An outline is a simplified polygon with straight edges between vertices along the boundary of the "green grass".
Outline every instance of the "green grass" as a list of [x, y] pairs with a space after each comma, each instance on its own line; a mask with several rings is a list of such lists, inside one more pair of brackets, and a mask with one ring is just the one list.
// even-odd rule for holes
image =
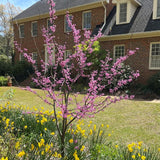
[[[127, 143], [141, 141], [143, 141], [147, 146], [156, 147], [160, 147], [159, 141], [160, 139], [160, 103], [153, 103], [149, 101], [128, 100], [124, 101], [118, 102], [115, 104], [113, 104], [102, 112], [98, 113], [94, 118], [86, 119], [84, 120], [88, 122], [92, 120], [94, 124], [97, 124], [97, 126], [103, 123], [105, 125], [109, 124], [109, 128], [107, 132], [111, 134], [111, 135], [110, 139], [114, 141], [112, 142]], [[46, 110], [52, 110], [52, 107], [51, 107], [47, 105], [37, 97], [31, 93], [27, 91], [22, 90], [19, 88], [11, 87], [15, 90], [15, 94], [12, 100], [12, 102], [20, 105], [26, 105], [30, 107], [36, 106], [38, 108], [44, 106]], [[0, 87], [0, 97], [10, 88], [6, 87]], [[42, 95], [44, 94], [41, 90], [37, 90], [38, 93]], [[83, 95], [79, 95], [79, 99], [82, 99]], [[88, 128], [86, 125], [86, 129]]]

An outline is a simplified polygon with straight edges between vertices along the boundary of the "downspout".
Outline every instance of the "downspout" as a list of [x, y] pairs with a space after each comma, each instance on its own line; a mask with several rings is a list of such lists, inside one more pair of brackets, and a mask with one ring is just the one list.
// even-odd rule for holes
[[[102, 4], [104, 8], [104, 22], [102, 27], [101, 28], [102, 31], [103, 29], [106, 24], [106, 15], [107, 9], [105, 5], [104, 6], [104, 2], [105, 1], [101, 0], [102, 2]], [[106, 0], [107, 4], [109, 1], [110, 0]]]

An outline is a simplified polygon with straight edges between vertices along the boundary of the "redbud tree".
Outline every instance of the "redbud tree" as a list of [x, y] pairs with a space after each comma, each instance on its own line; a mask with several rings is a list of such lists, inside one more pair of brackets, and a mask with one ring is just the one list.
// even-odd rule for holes
[[[45, 97], [40, 96], [40, 95], [29, 87], [27, 89], [40, 97], [44, 102], [53, 107], [54, 112], [54, 116], [56, 123], [58, 134], [61, 140], [61, 153], [63, 158], [65, 154], [65, 137], [67, 129], [74, 121], [78, 119], [82, 119], [86, 117], [93, 117], [97, 113], [103, 110], [111, 104], [126, 99], [132, 99], [133, 96], [124, 95], [119, 97], [107, 96], [103, 94], [103, 91], [109, 83], [110, 85], [114, 79], [118, 75], [122, 75], [124, 71], [121, 64], [130, 56], [134, 54], [137, 50], [129, 50], [124, 57], [119, 58], [115, 61], [111, 67], [109, 64], [112, 60], [109, 54], [106, 54], [105, 60], [101, 60], [100, 70], [92, 70], [90, 73], [86, 72], [87, 68], [93, 65], [93, 63], [89, 62], [86, 55], [94, 53], [94, 43], [102, 36], [101, 29], [97, 35], [91, 37], [91, 31], [85, 30], [83, 35], [80, 34], [80, 30], [76, 29], [76, 25], [72, 24], [72, 20], [69, 16], [69, 13], [66, 14], [69, 26], [72, 30], [74, 40], [73, 53], [65, 59], [64, 58], [66, 47], [65, 45], [61, 45], [56, 42], [56, 37], [53, 35], [56, 31], [56, 26], [54, 23], [56, 18], [55, 13], [55, 4], [53, 0], [49, 0], [50, 8], [50, 23], [52, 24], [49, 29], [43, 29], [43, 35], [45, 39], [44, 44], [46, 45], [49, 59], [48, 62], [41, 60], [41, 65], [40, 69], [37, 68], [35, 60], [33, 60], [27, 49], [22, 49], [16, 42], [15, 45], [19, 52], [23, 53], [25, 58], [33, 65], [35, 72], [35, 76], [32, 81], [45, 92]], [[79, 93], [73, 93], [73, 85], [81, 78], [88, 78], [88, 89], [86, 94], [81, 102], [78, 101], [77, 97]], [[123, 80], [124, 79], [117, 80], [117, 85], [112, 88], [108, 91], [111, 93], [117, 92], [121, 88], [126, 85], [130, 83], [139, 76], [139, 72], [137, 71], [132, 73], [127, 79]], [[57, 116], [60, 109], [62, 118], [61, 124], [58, 120]], [[55, 52], [55, 64], [53, 61], [53, 52]], [[50, 68], [50, 74], [46, 74], [48, 68]], [[55, 91], [58, 87], [59, 91]], [[72, 119], [68, 118], [72, 115]], [[59, 67], [60, 69], [60, 75], [59, 72]]]

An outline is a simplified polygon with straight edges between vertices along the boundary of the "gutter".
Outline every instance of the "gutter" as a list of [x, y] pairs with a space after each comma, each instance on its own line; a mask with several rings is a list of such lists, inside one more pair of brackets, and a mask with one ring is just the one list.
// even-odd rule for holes
[[99, 41], [108, 41], [121, 40], [132, 39], [143, 38], [156, 37], [160, 37], [160, 30], [155, 31], [141, 32], [134, 33], [124, 34], [114, 35], [108, 36], [109, 35], [102, 36], [100, 39], [99, 37]]
[[[104, 2], [105, 1], [101, 0], [102, 2], [102, 4], [104, 8], [104, 22], [102, 28], [101, 26], [101, 31], [102, 31], [106, 24], [106, 17], [107, 19], [106, 14], [107, 9], [105, 5], [104, 6]], [[106, 1], [107, 3], [107, 0]]]

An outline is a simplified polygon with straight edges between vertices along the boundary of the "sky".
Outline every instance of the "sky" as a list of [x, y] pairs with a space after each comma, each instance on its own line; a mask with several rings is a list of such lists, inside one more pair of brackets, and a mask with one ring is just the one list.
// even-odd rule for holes
[[38, 1], [40, 0], [0, 0], [0, 4], [4, 4], [8, 2], [12, 3], [14, 6], [19, 7], [23, 10], [27, 9], [29, 7]]

